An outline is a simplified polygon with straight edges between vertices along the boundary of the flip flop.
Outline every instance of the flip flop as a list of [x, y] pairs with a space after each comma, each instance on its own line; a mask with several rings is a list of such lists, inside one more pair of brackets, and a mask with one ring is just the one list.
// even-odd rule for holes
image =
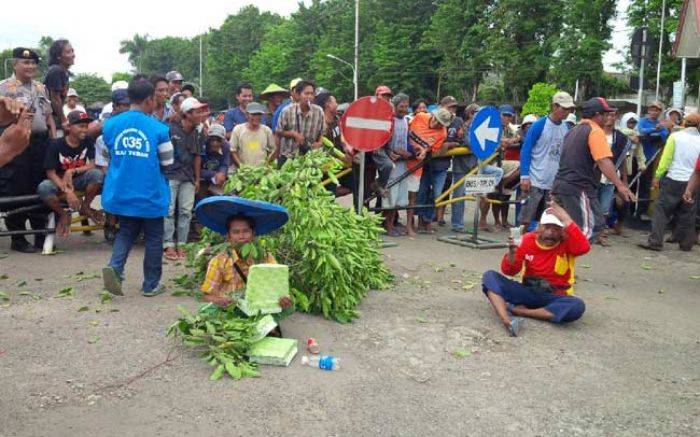
[[515, 317], [511, 319], [511, 322], [508, 328], [508, 330], [511, 336], [514, 337], [518, 337], [519, 332], [521, 328], [524, 323], [524, 319], [521, 317]]

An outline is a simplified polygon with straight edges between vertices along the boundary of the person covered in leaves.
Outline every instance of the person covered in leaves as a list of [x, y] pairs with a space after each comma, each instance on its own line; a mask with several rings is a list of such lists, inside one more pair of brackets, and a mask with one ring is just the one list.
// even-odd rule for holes
[[[281, 227], [287, 220], [286, 210], [276, 205], [228, 196], [213, 196], [203, 201], [198, 205], [196, 213], [200, 222], [211, 229], [225, 235], [229, 244], [226, 250], [214, 256], [209, 262], [205, 278], [200, 288], [203, 293], [202, 301], [213, 303], [220, 307], [227, 307], [236, 303], [236, 298], [244, 292], [250, 267], [255, 264], [278, 264], [272, 253], [266, 253], [256, 255], [249, 245], [255, 241], [256, 232], [262, 235]], [[293, 301], [288, 297], [280, 297], [279, 304], [283, 312], [275, 315], [277, 319], [284, 317], [294, 311]]]
[[[559, 324], [572, 322], [579, 319], [585, 311], [585, 304], [581, 299], [573, 296], [574, 270], [575, 257], [586, 254], [590, 249], [590, 244], [586, 237], [564, 208], [553, 202], [542, 215], [537, 230], [524, 235], [519, 245], [510, 237], [508, 241], [509, 249], [502, 259], [501, 268], [504, 275], [492, 269], [484, 273], [482, 281], [483, 292], [489, 300], [496, 313], [511, 336], [518, 336], [523, 317], [527, 317]], [[505, 275], [513, 276], [523, 272], [522, 282], [509, 279]]]

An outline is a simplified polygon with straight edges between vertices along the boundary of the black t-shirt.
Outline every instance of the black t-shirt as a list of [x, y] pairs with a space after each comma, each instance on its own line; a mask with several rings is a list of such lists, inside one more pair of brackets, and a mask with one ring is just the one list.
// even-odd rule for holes
[[62, 101], [62, 105], [64, 103], [68, 89], [69, 78], [68, 71], [59, 65], [56, 64], [49, 67], [44, 80], [44, 83], [48, 91], [51, 91], [55, 93], [60, 93]]
[[50, 141], [44, 161], [44, 170], [54, 169], [59, 177], [63, 176], [66, 170], [73, 168], [78, 168], [84, 166], [90, 161], [94, 161], [95, 156], [94, 141], [90, 137], [86, 137], [78, 146], [74, 148], [68, 145], [64, 137]]

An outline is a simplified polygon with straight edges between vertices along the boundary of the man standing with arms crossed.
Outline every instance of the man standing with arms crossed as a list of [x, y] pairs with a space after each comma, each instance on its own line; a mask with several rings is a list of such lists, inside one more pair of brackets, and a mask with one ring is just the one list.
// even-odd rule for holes
[[103, 269], [104, 288], [113, 294], [122, 295], [122, 286], [124, 267], [130, 250], [135, 240], [142, 231], [145, 237], [144, 276], [141, 293], [148, 297], [160, 294], [165, 290], [160, 283], [162, 272], [164, 217], [168, 215], [170, 192], [168, 183], [162, 169], [174, 163], [174, 154], [168, 127], [151, 116], [156, 106], [154, 86], [148, 81], [142, 78], [132, 80], [127, 90], [131, 106], [130, 110], [105, 122], [103, 133], [104, 140], [110, 155], [110, 161], [102, 193], [102, 204], [105, 211], [118, 216], [120, 227], [114, 242], [112, 256], [107, 267]]
[[607, 113], [614, 112], [603, 97], [594, 97], [585, 102], [581, 109], [583, 120], [570, 131], [564, 139], [558, 173], [554, 181], [552, 193], [556, 200], [567, 212], [589, 240], [593, 242], [604, 226], [604, 219], [601, 207], [597, 197], [597, 192], [602, 173], [616, 188], [624, 201], [636, 201], [635, 197], [627, 185], [622, 182], [617, 174], [617, 170], [612, 160], [613, 155], [602, 127]]

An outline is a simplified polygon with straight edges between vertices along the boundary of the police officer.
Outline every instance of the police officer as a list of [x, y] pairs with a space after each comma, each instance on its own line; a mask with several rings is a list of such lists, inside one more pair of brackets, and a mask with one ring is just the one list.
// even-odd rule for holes
[[[44, 85], [40, 82], [33, 80], [37, 73], [37, 66], [39, 59], [37, 53], [30, 49], [20, 47], [14, 49], [12, 62], [14, 73], [11, 77], [0, 82], [0, 96], [16, 99], [23, 102], [29, 112], [33, 113], [29, 146], [20, 154], [0, 168], [0, 197], [28, 195], [36, 194], [36, 188], [44, 177], [43, 162], [49, 136], [55, 136], [56, 128], [52, 115], [52, 108]], [[33, 229], [44, 229], [46, 225], [46, 214], [14, 214], [4, 218], [8, 231], [26, 231], [26, 222], [28, 218]], [[11, 249], [31, 254], [43, 246], [44, 235], [36, 235], [34, 245], [30, 245], [23, 235], [13, 235]], [[10, 211], [22, 205], [7, 205], [3, 208]], [[8, 126], [0, 126], [0, 130], [4, 130]]]

